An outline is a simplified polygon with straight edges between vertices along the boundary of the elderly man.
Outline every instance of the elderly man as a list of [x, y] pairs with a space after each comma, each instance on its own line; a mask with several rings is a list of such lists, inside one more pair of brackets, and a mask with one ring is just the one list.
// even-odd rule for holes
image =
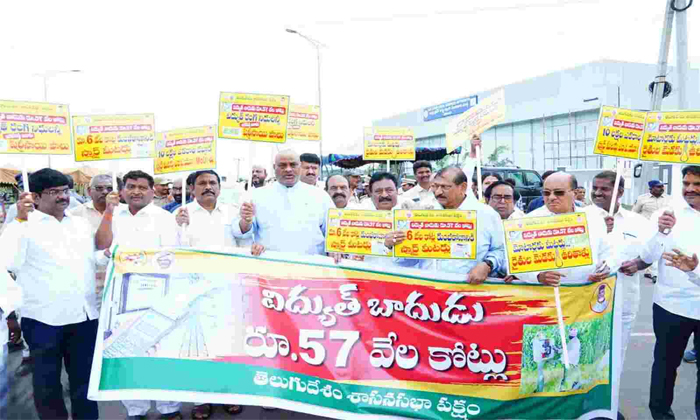
[[170, 180], [162, 177], [156, 177], [154, 180], [154, 191], [153, 204], [158, 207], [162, 208], [171, 202], [170, 195]]
[[405, 192], [401, 197], [401, 202], [408, 202], [410, 201], [413, 207], [418, 208], [434, 204], [434, 196], [430, 188], [432, 172], [432, 165], [427, 161], [422, 160], [420, 161], [416, 161], [413, 165], [413, 171], [417, 181], [418, 185]]
[[304, 153], [300, 155], [301, 168], [301, 172], [300, 181], [312, 186], [316, 186], [317, 184], [321, 162], [318, 156], [314, 154], [310, 153]]
[[361, 187], [362, 179], [362, 175], [360, 171], [355, 169], [351, 171], [345, 175], [348, 180], [349, 184], [350, 194], [348, 201], [353, 205], [359, 205], [361, 201], [359, 197], [358, 188]]
[[607, 238], [607, 231], [606, 224], [598, 209], [593, 207], [579, 208], [575, 207], [575, 190], [577, 186], [577, 181], [574, 175], [561, 172], [556, 172], [546, 179], [543, 192], [545, 206], [538, 209], [529, 214], [529, 217], [539, 217], [578, 212], [584, 212], [587, 217], [588, 230], [593, 262], [593, 265], [559, 270], [518, 274], [518, 278], [531, 283], [540, 283], [555, 287], [564, 282], [568, 284], [581, 284], [589, 282], [598, 282], [610, 275], [611, 267], [615, 267], [614, 251]]
[[[172, 191], [173, 201], [162, 208], [171, 213], [175, 213], [175, 210], [179, 209], [182, 205], [182, 197], [183, 191], [182, 184], [182, 180], [183, 179], [179, 178], [174, 181], [173, 186], [171, 190]], [[186, 185], [185, 189], [186, 199], [186, 204], [192, 203], [192, 192], [194, 184], [194, 179], [193, 177], [195, 173], [190, 173], [187, 177], [185, 181]]]
[[494, 209], [498, 213], [502, 220], [507, 220], [520, 218], [526, 215], [514, 205], [519, 198], [517, 193], [510, 183], [503, 181], [497, 181], [489, 186], [484, 193], [486, 199], [486, 203]]
[[[544, 197], [540, 196], [531, 201], [526, 209], [525, 213], [528, 214], [544, 206]], [[551, 175], [557, 171], [548, 170], [542, 174], [542, 179], [544, 183], [547, 178]]]
[[277, 181], [265, 188], [253, 190], [249, 201], [244, 202], [241, 206], [240, 215], [233, 218], [232, 227], [234, 237], [241, 239], [249, 239], [254, 238], [254, 242], [262, 245], [269, 250], [311, 255], [325, 255], [326, 218], [329, 210], [335, 206], [326, 192], [299, 181], [301, 170], [301, 162], [298, 154], [291, 150], [283, 150], [276, 155], [274, 168]]
[[[106, 257], [95, 253], [93, 230], [86, 219], [68, 214], [70, 195], [67, 176], [47, 167], [32, 174], [29, 180], [31, 193], [22, 193], [17, 208], [17, 216], [8, 226], [0, 238], [4, 251], [0, 257], [0, 269], [17, 273], [17, 281], [24, 293], [22, 332], [29, 346], [34, 363], [33, 388], [35, 405], [40, 419], [67, 419], [68, 415], [64, 401], [61, 373], [64, 364], [69, 377], [72, 419], [98, 419], [98, 403], [86, 399], [98, 325], [98, 314], [95, 304], [95, 266], [98, 261], [106, 263]], [[36, 201], [38, 209], [30, 214]]]
[[333, 175], [326, 180], [326, 186], [325, 190], [334, 202], [336, 208], [343, 209], [348, 207], [350, 192], [348, 179], [341, 175]]
[[252, 167], [251, 178], [251, 183], [253, 188], [259, 188], [264, 186], [267, 176], [267, 172], [265, 168], [259, 165], [255, 165]]

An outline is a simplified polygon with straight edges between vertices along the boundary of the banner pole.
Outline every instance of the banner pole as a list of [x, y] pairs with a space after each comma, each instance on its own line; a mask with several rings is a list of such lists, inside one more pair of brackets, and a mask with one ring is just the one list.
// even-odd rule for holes
[[563, 358], [564, 364], [566, 369], [570, 368], [567, 345], [566, 339], [565, 328], [563, 320], [563, 316], [561, 303], [559, 287], [555, 287], [554, 290], [555, 301], [557, 313], [559, 329], [562, 346]]
[[385, 171], [390, 172], [390, 161], [388, 158], [386, 162], [387, 166], [387, 170]]
[[28, 171], [27, 169], [26, 156], [22, 155], [22, 170], [23, 188], [25, 193], [26, 193], [30, 192], [29, 187]]
[[117, 161], [112, 161], [111, 167], [112, 173], [112, 187], [113, 191], [118, 193], [118, 186], [117, 175], [118, 165]]
[[[187, 175], [186, 173], [182, 173], [182, 187], [181, 206], [184, 211], [186, 203], [187, 190], [186, 181]], [[185, 234], [186, 236], [187, 225], [183, 223], [181, 227], [182, 232], [182, 237], [184, 240]]]
[[[476, 198], [479, 200], [481, 200], [483, 196], [482, 176], [481, 163], [481, 146], [476, 146], [476, 157], [477, 179], [477, 183], [478, 193], [479, 197]], [[468, 178], [469, 178], [469, 174], [466, 174]]]
[[616, 170], [616, 177], [614, 185], [611, 203], [608, 213], [609, 217], [614, 217], [616, 205], [617, 197], [621, 180], [622, 174], [622, 167], [624, 163], [623, 159], [617, 159]]

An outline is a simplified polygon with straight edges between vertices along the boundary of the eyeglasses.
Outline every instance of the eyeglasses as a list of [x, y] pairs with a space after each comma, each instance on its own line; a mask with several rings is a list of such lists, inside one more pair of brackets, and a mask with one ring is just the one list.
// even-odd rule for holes
[[553, 195], [557, 197], [562, 197], [564, 196], [569, 192], [573, 190], [556, 190], [552, 191], [544, 190], [542, 194], [543, 194], [544, 197], [548, 197], [553, 194]]
[[47, 195], [51, 197], [56, 197], [62, 195], [69, 195], [70, 193], [70, 189], [68, 188], [64, 188], [66, 189], [51, 189], [45, 190], [41, 193]]
[[93, 187], [92, 189], [100, 193], [107, 192], [109, 193], [113, 191], [113, 187], [111, 186], [95, 186], [97, 187]]
[[455, 186], [453, 185], [441, 184], [433, 183], [435, 184], [431, 185], [431, 189], [435, 192], [439, 190], [440, 189], [442, 189], [442, 191], [447, 192], [453, 188]]
[[514, 197], [511, 195], [492, 195], [491, 198], [492, 201], [497, 202], [503, 201], [504, 202], [512, 202]]

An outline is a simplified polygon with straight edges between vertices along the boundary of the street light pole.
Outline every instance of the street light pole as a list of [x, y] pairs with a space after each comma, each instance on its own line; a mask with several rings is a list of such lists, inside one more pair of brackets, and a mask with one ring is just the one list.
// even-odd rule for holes
[[308, 41], [316, 50], [317, 54], [317, 101], [319, 108], [319, 130], [320, 134], [319, 145], [319, 149], [321, 164], [321, 176], [323, 179], [323, 149], [322, 145], [323, 137], [322, 131], [323, 117], [323, 110], [321, 106], [321, 59], [320, 48], [325, 46], [324, 44], [296, 31], [292, 29], [286, 29], [287, 33], [296, 34]]

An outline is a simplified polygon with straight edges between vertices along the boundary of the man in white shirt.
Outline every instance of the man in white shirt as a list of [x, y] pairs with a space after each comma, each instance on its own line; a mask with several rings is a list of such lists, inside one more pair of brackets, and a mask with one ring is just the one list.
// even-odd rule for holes
[[[176, 246], [178, 227], [172, 214], [153, 204], [154, 192], [154, 179], [148, 174], [141, 171], [130, 171], [123, 176], [125, 205], [118, 206], [119, 202], [119, 195], [114, 191], [107, 196], [105, 210], [95, 238], [98, 249], [108, 249], [114, 242], [122, 247], [145, 248], [155, 249], [163, 247]], [[147, 400], [125, 400], [121, 401], [127, 409], [129, 418], [145, 418], [152, 404]], [[180, 409], [182, 403], [169, 401], [156, 401], [156, 408], [161, 414], [160, 419], [181, 419]]]
[[430, 188], [432, 172], [432, 165], [427, 161], [421, 160], [423, 161], [416, 161], [413, 165], [413, 171], [418, 184], [416, 186], [402, 194], [401, 199], [401, 203], [407, 202], [411, 202], [412, 208], [423, 208], [434, 203], [434, 195]]
[[[64, 401], [61, 380], [61, 371], [64, 364], [69, 377], [72, 419], [98, 419], [98, 403], [86, 399], [98, 325], [98, 314], [95, 304], [95, 266], [97, 259], [92, 228], [85, 219], [66, 214], [70, 199], [68, 179], [58, 171], [46, 168], [32, 174], [29, 180], [31, 194], [23, 193], [17, 207], [17, 218], [9, 224], [0, 239], [5, 251], [0, 256], [0, 270], [14, 272], [24, 293], [22, 332], [29, 346], [34, 364], [33, 384], [35, 405], [40, 419], [67, 419], [68, 415]], [[39, 206], [30, 214], [35, 200]], [[101, 262], [107, 262], [103, 254]]]
[[345, 208], [353, 208], [348, 201], [350, 193], [349, 184], [348, 180], [343, 175], [333, 175], [326, 180], [326, 185], [325, 190], [334, 202], [336, 208], [344, 209]]
[[489, 186], [484, 193], [486, 199], [486, 203], [494, 209], [498, 213], [502, 220], [510, 220], [525, 217], [525, 214], [515, 206], [517, 200], [516, 195], [517, 195], [512, 185], [504, 181], [497, 181]]
[[267, 173], [265, 168], [259, 165], [255, 165], [252, 167], [251, 178], [251, 184], [253, 188], [259, 188], [264, 186], [267, 177]]
[[[673, 263], [673, 257], [667, 266], [662, 260], [676, 251], [683, 254], [696, 253], [700, 236], [700, 166], [687, 166], [682, 171], [683, 179], [682, 196], [684, 201], [673, 202], [669, 208], [661, 208], [653, 214], [651, 220], [654, 226], [658, 226], [658, 230], [646, 246], [641, 258], [647, 263], [658, 261], [658, 279], [655, 287], [653, 311], [653, 325], [656, 338], [651, 378], [650, 397], [649, 408], [654, 419], [675, 419], [671, 406], [673, 401], [676, 372], [681, 360], [690, 335], [694, 334], [694, 344], [696, 349], [700, 344], [700, 282], [697, 278], [699, 271], [696, 257], [689, 267], [682, 267]], [[695, 408], [696, 416], [700, 417], [700, 388], [696, 388]], [[679, 268], [687, 268], [687, 272]]]
[[[664, 185], [658, 180], [652, 180], [648, 182], [649, 189], [649, 193], [641, 195], [638, 197], [632, 210], [634, 212], [640, 214], [649, 220], [654, 212], [671, 204], [671, 197], [666, 194]], [[644, 276], [651, 279], [655, 282], [658, 274], [658, 269], [657, 262], [647, 269], [647, 270]]]
[[300, 181], [315, 187], [317, 184], [318, 179], [319, 171], [321, 164], [320, 158], [316, 155], [311, 153], [304, 153], [300, 155], [301, 168], [301, 172]]
[[332, 200], [324, 190], [299, 182], [301, 167], [299, 155], [291, 150], [283, 150], [276, 155], [274, 167], [277, 181], [263, 188], [253, 190], [250, 200], [241, 205], [240, 215], [236, 216], [231, 223], [234, 237], [241, 239], [254, 239], [254, 242], [262, 245], [268, 250], [313, 255], [325, 255], [326, 218], [329, 209], [334, 208]]

